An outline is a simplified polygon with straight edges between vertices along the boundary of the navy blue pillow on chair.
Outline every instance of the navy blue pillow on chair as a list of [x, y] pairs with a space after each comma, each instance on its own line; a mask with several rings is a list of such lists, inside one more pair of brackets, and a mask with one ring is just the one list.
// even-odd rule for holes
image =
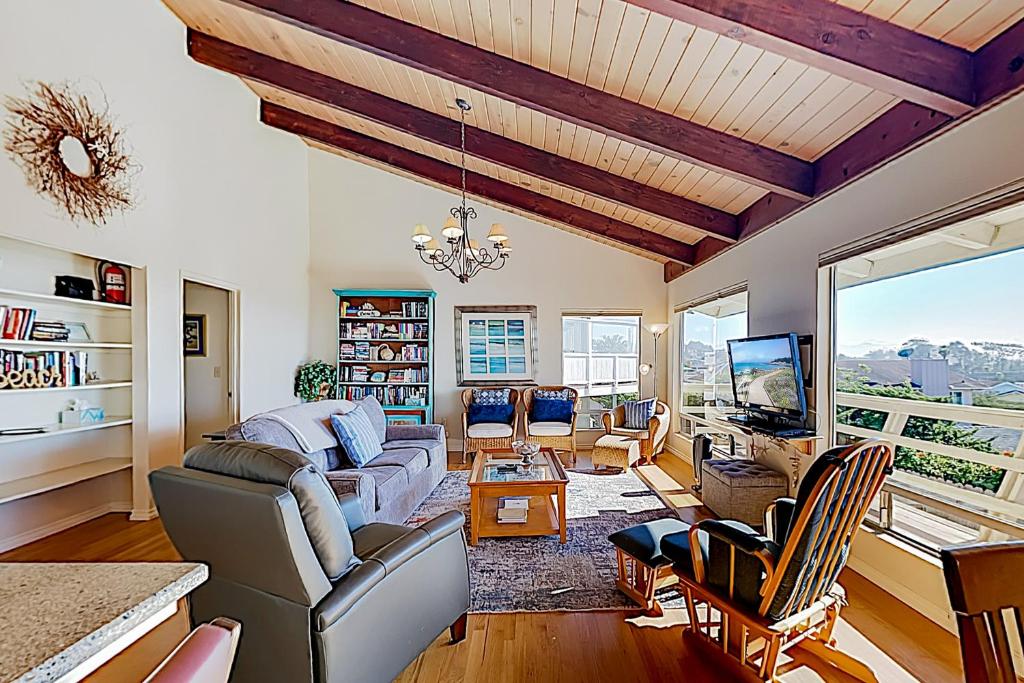
[[509, 403], [501, 404], [487, 404], [471, 403], [468, 409], [467, 420], [467, 425], [473, 425], [481, 423], [494, 423], [511, 424], [515, 409], [515, 405]]
[[530, 421], [535, 422], [549, 422], [572, 423], [573, 400], [551, 399], [535, 399], [531, 405]]

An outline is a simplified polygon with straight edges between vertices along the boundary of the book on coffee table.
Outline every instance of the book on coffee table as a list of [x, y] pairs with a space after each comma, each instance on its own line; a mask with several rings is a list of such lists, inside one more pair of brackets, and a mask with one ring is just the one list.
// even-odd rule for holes
[[497, 517], [498, 523], [504, 524], [517, 523], [526, 523], [529, 510], [529, 497], [511, 496], [499, 498], [499, 503], [497, 511]]

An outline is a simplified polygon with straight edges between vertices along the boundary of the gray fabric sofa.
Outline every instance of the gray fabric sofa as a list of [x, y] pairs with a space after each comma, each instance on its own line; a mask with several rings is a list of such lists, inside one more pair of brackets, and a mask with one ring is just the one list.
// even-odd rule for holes
[[464, 639], [469, 599], [469, 579], [463, 514], [451, 511], [414, 528], [383, 523], [366, 523], [359, 500], [351, 494], [337, 498], [320, 471], [296, 452], [260, 444], [230, 441], [198, 446], [187, 453], [183, 467], [164, 467], [149, 474], [154, 498], [167, 533], [184, 559], [208, 564], [211, 578], [189, 596], [192, 625], [225, 615], [242, 623], [242, 633], [232, 681], [308, 683], [346, 682], [383, 683], [391, 681], [448, 627], [453, 641]]
[[[447, 471], [447, 448], [445, 431], [442, 425], [388, 425], [382, 408], [375, 398], [369, 397], [360, 401], [330, 400], [287, 407], [254, 416], [243, 422], [229, 427], [226, 433], [228, 439], [270, 444], [300, 453], [322, 471], [337, 496], [352, 494], [358, 497], [367, 520], [402, 524], [442, 479]], [[351, 467], [330, 425], [330, 415], [351, 411], [355, 405], [361, 405], [369, 416], [382, 442], [384, 453], [359, 469]]]

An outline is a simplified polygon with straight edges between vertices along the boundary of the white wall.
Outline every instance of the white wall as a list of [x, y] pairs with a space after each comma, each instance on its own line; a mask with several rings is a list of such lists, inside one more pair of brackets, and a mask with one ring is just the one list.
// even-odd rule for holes
[[[309, 162], [311, 242], [310, 340], [312, 356], [332, 363], [336, 355], [336, 299], [331, 289], [348, 287], [432, 289], [436, 291], [435, 419], [446, 420], [450, 436], [461, 433], [461, 405], [455, 377], [454, 314], [455, 305], [538, 305], [539, 383], [561, 383], [561, 313], [566, 310], [603, 309], [642, 310], [644, 324], [665, 321], [665, 290], [662, 267], [657, 263], [473, 201], [479, 212], [478, 230], [485, 231], [492, 221], [505, 224], [515, 251], [501, 272], [484, 272], [463, 285], [448, 273], [437, 273], [420, 261], [409, 236], [414, 225], [423, 221], [437, 233], [450, 208], [457, 203], [457, 196], [323, 151], [310, 149]], [[650, 334], [642, 333], [642, 360], [649, 361], [654, 349]]]
[[226, 290], [188, 281], [184, 289], [185, 315], [205, 315], [205, 355], [184, 356], [185, 448], [190, 448], [203, 442], [203, 433], [222, 429], [231, 422], [229, 399], [230, 360], [229, 355], [229, 294]]
[[[101, 87], [140, 164], [138, 209], [113, 219], [106, 227], [77, 226], [60, 217], [52, 203], [29, 189], [21, 172], [7, 157], [0, 158], [0, 232], [146, 268], [148, 289], [148, 422], [135, 425], [147, 435], [151, 467], [180, 461], [181, 279], [182, 271], [233, 283], [241, 289], [242, 365], [240, 407], [243, 416], [292, 402], [292, 371], [306, 354], [308, 315], [308, 201], [306, 149], [300, 141], [264, 128], [257, 120], [257, 100], [237, 79], [194, 64], [185, 55], [185, 27], [160, 2], [131, 0], [23, 2], [0, 0], [0, 94], [24, 95], [23, 81], [76, 81], [88, 92]], [[144, 483], [144, 472], [136, 473], [136, 484]]]
[[[851, 185], [819, 203], [682, 276], [669, 285], [669, 310], [738, 282], [747, 281], [749, 289], [749, 331], [751, 335], [786, 332], [817, 333], [817, 273], [820, 254], [1024, 177], [1024, 147], [1019, 126], [1024, 117], [1024, 95], [1017, 96]], [[937, 566], [932, 563], [927, 582], [912, 572], [901, 572], [896, 568], [922, 564], [886, 542], [861, 535], [850, 564], [916, 608], [949, 626], [949, 608]], [[688, 452], [688, 445], [675, 436], [671, 444], [681, 452]], [[817, 380], [820, 385], [826, 379], [819, 366]]]

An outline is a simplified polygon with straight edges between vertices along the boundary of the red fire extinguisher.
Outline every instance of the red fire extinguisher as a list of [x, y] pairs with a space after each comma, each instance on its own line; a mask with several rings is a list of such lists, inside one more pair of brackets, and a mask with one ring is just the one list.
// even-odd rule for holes
[[118, 264], [107, 262], [101, 262], [97, 265], [99, 286], [101, 300], [108, 303], [127, 304], [127, 287], [128, 283], [126, 270]]

